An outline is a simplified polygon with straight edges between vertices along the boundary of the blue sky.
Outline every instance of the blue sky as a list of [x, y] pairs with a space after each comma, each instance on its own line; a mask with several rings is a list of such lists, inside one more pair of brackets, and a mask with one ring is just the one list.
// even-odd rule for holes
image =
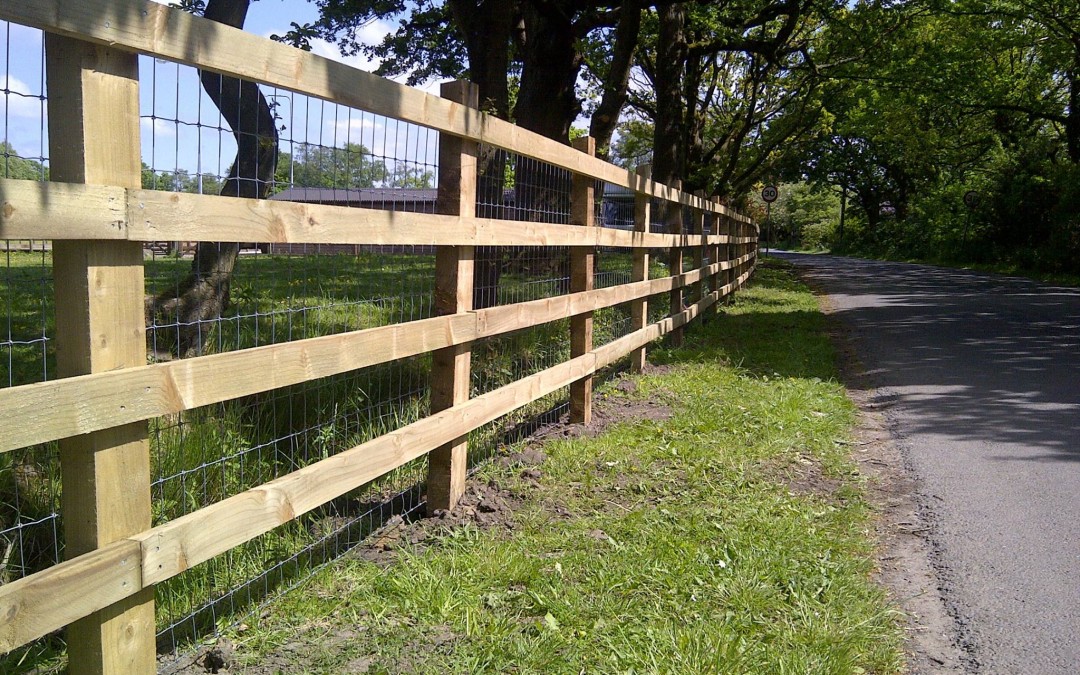
[[[185, 170], [223, 175], [234, 157], [235, 146], [212, 103], [201, 90], [196, 70], [140, 56], [142, 151], [144, 162], [159, 171]], [[436, 136], [420, 128], [286, 92], [264, 88], [264, 92], [277, 104], [283, 151], [291, 151], [298, 142], [334, 146], [355, 142], [366, 146], [379, 156], [385, 156], [391, 169], [396, 158], [432, 163]], [[3, 94], [0, 98], [0, 137], [13, 145], [20, 156], [31, 158], [47, 157], [46, 104], [42, 99], [44, 84], [41, 32], [0, 22], [0, 37], [7, 47], [0, 56], [0, 72]], [[245, 30], [266, 37], [289, 30], [291, 22], [306, 23], [317, 18], [317, 6], [305, 0], [259, 0], [251, 5]], [[313, 45], [313, 52], [369, 71], [378, 65], [361, 56], [342, 57], [335, 46], [318, 40]], [[394, 26], [374, 21], [358, 30], [358, 37], [369, 44], [378, 41]], [[439, 83], [429, 83], [424, 89], [436, 91]]]

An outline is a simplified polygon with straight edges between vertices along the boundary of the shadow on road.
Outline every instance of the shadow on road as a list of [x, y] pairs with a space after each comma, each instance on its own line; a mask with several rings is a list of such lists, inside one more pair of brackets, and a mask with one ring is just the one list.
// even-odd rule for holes
[[783, 257], [797, 263], [813, 286], [829, 295], [837, 318], [851, 331], [866, 362], [874, 366], [866, 373], [872, 385], [886, 390], [906, 411], [906, 432], [950, 436], [967, 440], [980, 439], [1007, 449], [1010, 444], [1026, 446], [1027, 452], [987, 457], [1003, 461], [1080, 461], [1080, 289], [1052, 287], [1025, 280], [929, 267], [786, 253]]

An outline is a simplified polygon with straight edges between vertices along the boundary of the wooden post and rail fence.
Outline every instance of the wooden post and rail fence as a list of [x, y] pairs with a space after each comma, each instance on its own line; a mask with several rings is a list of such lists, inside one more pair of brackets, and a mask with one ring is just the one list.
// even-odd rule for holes
[[[53, 240], [59, 380], [0, 389], [0, 453], [59, 440], [62, 471], [62, 509], [67, 561], [0, 587], [0, 651], [7, 651], [67, 626], [71, 672], [140, 673], [155, 670], [154, 586], [426, 454], [429, 509], [452, 508], [464, 489], [468, 432], [569, 385], [573, 421], [589, 421], [593, 373], [629, 355], [633, 370], [643, 368], [646, 345], [667, 333], [679, 337], [683, 327], [743, 286], [755, 267], [757, 227], [715, 201], [650, 181], [646, 168], [635, 174], [595, 158], [591, 138], [567, 147], [476, 111], [475, 88], [461, 82], [445, 85], [442, 98], [146, 0], [0, 0], [0, 19], [45, 31], [51, 182], [0, 179], [0, 239]], [[140, 190], [138, 53], [273, 86], [435, 129], [441, 134], [437, 214], [406, 213]], [[233, 241], [288, 244], [424, 245], [436, 247], [436, 317], [292, 342], [148, 365], [145, 346], [143, 245], [153, 241]], [[148, 423], [151, 419], [426, 353], [433, 354], [430, 414], [416, 422], [172, 521], [152, 527]], [[476, 218], [476, 147], [481, 143], [561, 167], [573, 174], [570, 226]], [[476, 246], [571, 247], [570, 294], [473, 310], [473, 257]], [[569, 317], [570, 360], [485, 394], [469, 399], [470, 347], [481, 340]], [[594, 215], [596, 181], [631, 189], [635, 192], [634, 231], [598, 227]], [[596, 247], [617, 247], [633, 251], [632, 282], [598, 290], [593, 287]], [[632, 332], [601, 346], [593, 346], [592, 312], [629, 303]], [[670, 250], [671, 276], [649, 278], [649, 249]], [[669, 204], [668, 233], [650, 233], [651, 201]], [[664, 320], [649, 324], [648, 298], [668, 294], [671, 312]], [[715, 224], [711, 235], [701, 234], [706, 213]], [[682, 220], [684, 207], [693, 215], [686, 234]]]

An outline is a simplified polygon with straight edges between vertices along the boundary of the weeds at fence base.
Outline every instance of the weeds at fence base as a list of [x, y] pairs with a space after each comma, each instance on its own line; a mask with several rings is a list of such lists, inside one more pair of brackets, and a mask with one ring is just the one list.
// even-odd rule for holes
[[[810, 295], [791, 286], [784, 270], [766, 270], [758, 290], [750, 290], [725, 316], [688, 334], [687, 349], [659, 353], [667, 370], [609, 386], [604, 411], [622, 407], [631, 412], [603, 430], [549, 431], [543, 443], [524, 441], [476, 471], [468, 498], [456, 512], [414, 523], [401, 520], [242, 627], [227, 633], [235, 652], [233, 668], [247, 672], [597, 672], [899, 672], [901, 628], [870, 577], [873, 570], [864, 487], [845, 443], [854, 409], [830, 374], [834, 363]], [[779, 330], [800, 347], [786, 356], [777, 345], [763, 346], [775, 360], [768, 371], [752, 339]], [[650, 420], [643, 405], [657, 411]]]

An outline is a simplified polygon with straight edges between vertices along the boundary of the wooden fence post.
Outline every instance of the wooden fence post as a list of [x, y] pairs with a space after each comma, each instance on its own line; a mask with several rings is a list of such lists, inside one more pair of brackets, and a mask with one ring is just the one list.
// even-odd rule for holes
[[[680, 235], [684, 233], [682, 204], [677, 202], [667, 202], [666, 207], [666, 220], [668, 232], [672, 234]], [[669, 262], [669, 272], [671, 276], [677, 276], [683, 274], [684, 260], [684, 248], [680, 246], [675, 246], [670, 249]], [[684, 289], [680, 287], [672, 290], [670, 294], [670, 315], [675, 315], [683, 311]], [[684, 328], [680, 326], [673, 329], [670, 333], [670, 343], [672, 347], [682, 347], [684, 335]], [[681, 179], [674, 179], [669, 186], [680, 193], [683, 185]]]
[[[704, 242], [705, 228], [705, 214], [702, 209], [695, 207], [691, 209], [692, 222], [690, 228], [691, 232], [702, 240], [691, 249], [691, 269], [700, 270], [707, 258], [706, 246]], [[689, 304], [695, 304], [702, 299], [705, 286], [704, 277], [693, 284], [690, 290]], [[695, 197], [704, 199], [704, 190], [699, 190], [694, 193]]]
[[[722, 284], [723, 272], [718, 270], [709, 276], [708, 287], [710, 294], [716, 295], [716, 301], [710, 308], [709, 316], [714, 317], [718, 315], [722, 297], [719, 290]], [[710, 235], [715, 236], [723, 233], [723, 215], [714, 211], [710, 217]], [[722, 248], [721, 244], [711, 244], [707, 247], [710, 264], [717, 264], [723, 261], [721, 254]]]
[[[442, 133], [439, 144], [439, 176], [436, 208], [440, 214], [473, 218], [476, 210], [477, 143]], [[438, 246], [436, 253], [435, 309], [437, 314], [444, 315], [472, 311], [474, 276], [474, 246]], [[427, 506], [429, 515], [438, 510], [452, 510], [464, 492], [467, 470], [467, 437], [463, 436], [430, 452], [427, 482]], [[471, 342], [433, 351], [430, 405], [431, 413], [436, 413], [468, 400], [470, 392]], [[442, 84], [441, 97], [474, 109], [478, 107], [478, 87], [468, 81], [455, 81]]]
[[[634, 205], [634, 231], [648, 233], [651, 226], [651, 195], [636, 191]], [[648, 248], [633, 248], [632, 282], [649, 280], [650, 254]], [[648, 298], [642, 298], [631, 303], [631, 331], [642, 330], [648, 323]], [[646, 362], [646, 350], [644, 346], [632, 351], [630, 355], [631, 371], [637, 373], [643, 372]], [[637, 167], [636, 173], [639, 179], [647, 181], [651, 178], [651, 165], [644, 164]]]
[[[574, 174], [571, 198], [571, 224], [586, 227], [595, 227], [595, 181], [592, 177]], [[574, 293], [594, 290], [595, 247], [577, 247], [571, 247], [571, 268], [570, 291]], [[592, 375], [570, 384], [570, 423], [590, 424], [592, 409]], [[588, 353], [593, 347], [593, 312], [588, 312], [571, 317], [571, 358]], [[590, 136], [574, 139], [572, 144], [574, 148], [591, 156], [595, 156], [595, 139]]]
[[[138, 56], [46, 33], [45, 39], [49, 110], [50, 172], [53, 181], [139, 188], [141, 180]], [[143, 246], [135, 241], [57, 241], [53, 245], [58, 375], [66, 377], [146, 365]], [[139, 422], [60, 441], [65, 556], [69, 559], [151, 528], [150, 463], [147, 422]], [[156, 668], [154, 590], [149, 588], [69, 625], [67, 633], [69, 673], [152, 673]], [[124, 560], [126, 565], [140, 565], [140, 560]]]
[[[720, 228], [720, 232], [728, 237], [734, 236], [733, 221], [729, 214], [725, 213], [718, 217], [721, 224]], [[720, 251], [721, 259], [726, 262], [734, 258], [735, 247], [729, 242], [720, 246]], [[734, 277], [733, 269], [726, 269], [721, 272], [721, 286], [728, 286]], [[726, 292], [723, 298], [726, 305], [730, 300], [730, 292]]]
[[[734, 236], [740, 238], [744, 237], [746, 233], [744, 224], [738, 221], [733, 219], [733, 230]], [[735, 243], [733, 257], [737, 259], [742, 257], [748, 249], [748, 245], [744, 243]], [[732, 283], [738, 283], [739, 276], [741, 276], [746, 263], [742, 262], [734, 267], [732, 273]]]

